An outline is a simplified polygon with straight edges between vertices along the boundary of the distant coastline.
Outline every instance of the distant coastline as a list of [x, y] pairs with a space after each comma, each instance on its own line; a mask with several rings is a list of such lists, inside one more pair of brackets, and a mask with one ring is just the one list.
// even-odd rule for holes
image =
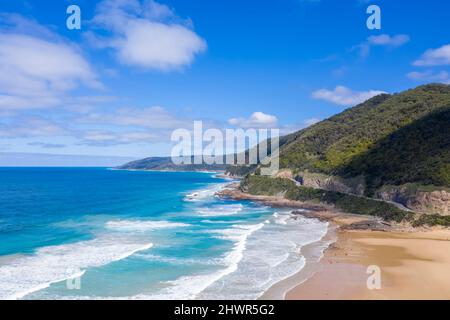
[[117, 168], [109, 168], [109, 170], [124, 171], [132, 171], [153, 172], [175, 173], [179, 172], [180, 173], [204, 173], [222, 175], [221, 177], [226, 177], [228, 178], [230, 176], [225, 175], [225, 171], [215, 170], [186, 170], [166, 169], [132, 169], [116, 167]]

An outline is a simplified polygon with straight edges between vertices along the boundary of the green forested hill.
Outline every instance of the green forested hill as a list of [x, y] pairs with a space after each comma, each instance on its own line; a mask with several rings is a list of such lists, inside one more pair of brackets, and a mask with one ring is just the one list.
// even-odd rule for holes
[[348, 177], [362, 175], [366, 177], [369, 193], [381, 185], [390, 184], [418, 183], [423, 185], [450, 186], [450, 151], [449, 138], [450, 126], [449, 116], [450, 110], [450, 85], [431, 84], [393, 95], [380, 95], [306, 129], [285, 137], [285, 142], [280, 151], [280, 162], [282, 167], [300, 171], [305, 170]]
[[338, 169], [338, 174], [347, 177], [364, 174], [369, 195], [383, 185], [402, 185], [408, 183], [419, 183], [423, 185], [430, 185], [446, 187], [450, 186], [450, 108], [441, 108], [422, 118], [396, 131], [374, 144], [370, 150], [355, 157], [347, 164]]
[[[386, 94], [380, 95], [310, 127], [280, 138], [280, 168], [288, 168], [295, 172], [306, 171], [346, 177], [364, 176], [366, 184], [366, 195], [372, 196], [374, 191], [385, 185], [402, 185], [407, 183], [450, 188], [450, 86], [442, 84], [430, 84], [397, 94], [391, 95]], [[176, 170], [225, 170], [227, 166], [223, 165], [208, 166], [207, 164], [178, 166], [174, 165], [169, 158], [149, 158], [129, 163], [121, 167], [125, 169]], [[257, 166], [228, 166], [227, 171], [233, 175], [244, 175], [255, 170]]]
[[[244, 178], [241, 184], [242, 191], [258, 195], [284, 195], [286, 199], [327, 203], [345, 212], [377, 216], [390, 221], [408, 221], [414, 226], [427, 225], [435, 225], [450, 226], [450, 217], [448, 213], [448, 195], [450, 184], [450, 85], [431, 84], [393, 95], [380, 95], [308, 128], [282, 138], [280, 150], [280, 163], [282, 168], [291, 169], [295, 177], [303, 186], [296, 185], [293, 181], [283, 178], [249, 175]], [[342, 187], [342, 182], [351, 188], [356, 180], [359, 188], [362, 182], [364, 197], [353, 194]], [[395, 202], [422, 214], [415, 214], [391, 203]], [[388, 202], [380, 201], [381, 193]], [[304, 179], [309, 179], [308, 186]]]

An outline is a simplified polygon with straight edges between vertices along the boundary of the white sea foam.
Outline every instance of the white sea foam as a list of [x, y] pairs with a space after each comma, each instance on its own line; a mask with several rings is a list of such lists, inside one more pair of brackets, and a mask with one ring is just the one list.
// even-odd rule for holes
[[286, 212], [282, 213], [278, 212], [275, 212], [273, 215], [275, 219], [274, 220], [275, 223], [278, 224], [282, 225], [286, 225], [288, 224], [288, 220], [292, 218], [292, 216], [290, 212]]
[[[206, 231], [216, 238], [233, 242], [233, 248], [223, 256], [220, 269], [209, 273], [184, 276], [172, 281], [161, 283], [165, 288], [156, 294], [148, 295], [138, 295], [130, 298], [135, 299], [256, 299], [275, 283], [280, 281], [300, 271], [305, 266], [305, 258], [300, 254], [300, 250], [303, 246], [321, 240], [327, 231], [327, 224], [314, 219], [307, 219], [286, 211], [280, 211], [260, 223], [251, 225], [239, 224], [233, 224], [231, 228]], [[258, 212], [262, 209], [245, 207], [241, 204], [230, 204], [232, 205], [210, 206], [197, 212], [201, 215], [212, 216], [230, 215], [250, 211]]]
[[227, 184], [226, 183], [222, 183], [220, 184], [214, 184], [210, 186], [203, 189], [193, 191], [189, 193], [185, 196], [184, 201], [193, 202], [197, 202], [204, 201], [210, 199], [214, 199], [215, 194], [224, 188]]
[[216, 271], [208, 274], [201, 274], [189, 276], [184, 276], [172, 281], [168, 281], [164, 283], [167, 287], [157, 294], [148, 296], [136, 296], [131, 298], [136, 299], [194, 299], [203, 291], [224, 277], [236, 271], [245, 251], [247, 240], [253, 233], [262, 228], [265, 225], [261, 223], [253, 225], [236, 225], [229, 229], [221, 230], [212, 230], [213, 234], [222, 239], [233, 241], [235, 243], [231, 251], [224, 255], [220, 263], [223, 267]]
[[233, 215], [237, 214], [241, 212], [243, 208], [243, 204], [228, 204], [230, 205], [225, 205], [213, 206], [202, 208], [198, 210], [198, 214], [201, 216], [207, 217], [218, 216], [226, 216]]
[[180, 277], [176, 280], [163, 283], [167, 287], [154, 295], [139, 295], [131, 298], [134, 299], [256, 299], [275, 283], [289, 277], [302, 269], [305, 264], [305, 259], [299, 252], [302, 246], [321, 240], [327, 231], [327, 224], [319, 221], [292, 215], [287, 212], [278, 212], [269, 220], [269, 224], [263, 223], [248, 225], [235, 225], [227, 229], [210, 231], [214, 237], [233, 242], [234, 244], [231, 250], [222, 257], [223, 268], [211, 273]]
[[29, 256], [21, 256], [0, 267], [0, 299], [19, 299], [29, 294], [49, 287], [51, 284], [82, 276], [85, 272], [87, 268], [98, 267], [108, 264], [112, 262], [124, 259], [140, 251], [146, 250], [152, 247], [152, 243], [141, 243], [135, 242], [125, 239], [119, 239], [116, 237], [103, 237], [92, 240], [79, 242], [71, 244], [45, 247], [40, 249], [34, 254]]
[[235, 225], [230, 229], [218, 230], [214, 232], [220, 234], [218, 237], [222, 239], [233, 241], [235, 242], [234, 248], [224, 259], [228, 265], [233, 267], [231, 272], [235, 271], [240, 260], [242, 259], [244, 250], [245, 250], [248, 237], [256, 231], [264, 227], [263, 223], [252, 225]]
[[136, 258], [147, 260], [152, 262], [156, 261], [165, 263], [173, 265], [187, 265], [191, 266], [195, 265], [210, 266], [216, 266], [224, 264], [221, 258], [214, 259], [209, 258], [207, 259], [192, 258], [180, 257], [168, 257], [160, 255], [151, 254], [151, 253], [142, 252], [135, 254]]
[[206, 220], [202, 220], [199, 222], [210, 224], [229, 224], [230, 222], [231, 221], [223, 220], [216, 220], [204, 219]]
[[[319, 221], [291, 215], [289, 213], [279, 212], [270, 219], [275, 223], [266, 224], [245, 241], [245, 246], [241, 253], [239, 267], [219, 280], [213, 283], [196, 295], [196, 299], [256, 299], [275, 283], [280, 281], [300, 271], [305, 266], [305, 259], [300, 253], [300, 249], [305, 245], [321, 240], [327, 231], [327, 224]], [[221, 238], [237, 241], [235, 246], [239, 246], [240, 240], [239, 234], [236, 229], [221, 232]]]
[[158, 229], [169, 229], [183, 227], [188, 227], [191, 225], [184, 223], [164, 221], [153, 221], [131, 220], [116, 220], [114, 221], [109, 221], [105, 224], [107, 228], [119, 231], [134, 232], [140, 232]]

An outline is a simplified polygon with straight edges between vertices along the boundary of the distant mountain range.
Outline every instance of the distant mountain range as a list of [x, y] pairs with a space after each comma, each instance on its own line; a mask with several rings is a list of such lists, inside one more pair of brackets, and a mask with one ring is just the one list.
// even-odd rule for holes
[[[171, 157], [150, 157], [140, 160], [138, 160], [127, 163], [118, 167], [118, 169], [135, 170], [144, 170], [167, 171], [225, 171], [228, 167], [227, 165], [223, 165], [193, 164], [184, 164], [178, 165], [173, 162]], [[191, 163], [194, 163], [192, 156], [191, 158]]]

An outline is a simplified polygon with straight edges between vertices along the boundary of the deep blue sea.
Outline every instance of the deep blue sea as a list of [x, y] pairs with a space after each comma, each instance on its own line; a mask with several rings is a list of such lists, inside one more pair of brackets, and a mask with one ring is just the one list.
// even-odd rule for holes
[[123, 171], [103, 168], [0, 168], [0, 299], [256, 299], [275, 283], [296, 273], [304, 266], [305, 260], [300, 251], [304, 245], [319, 241], [327, 233], [327, 223], [292, 215], [289, 210], [275, 209], [251, 202], [218, 199], [214, 194], [231, 182], [209, 173]]

